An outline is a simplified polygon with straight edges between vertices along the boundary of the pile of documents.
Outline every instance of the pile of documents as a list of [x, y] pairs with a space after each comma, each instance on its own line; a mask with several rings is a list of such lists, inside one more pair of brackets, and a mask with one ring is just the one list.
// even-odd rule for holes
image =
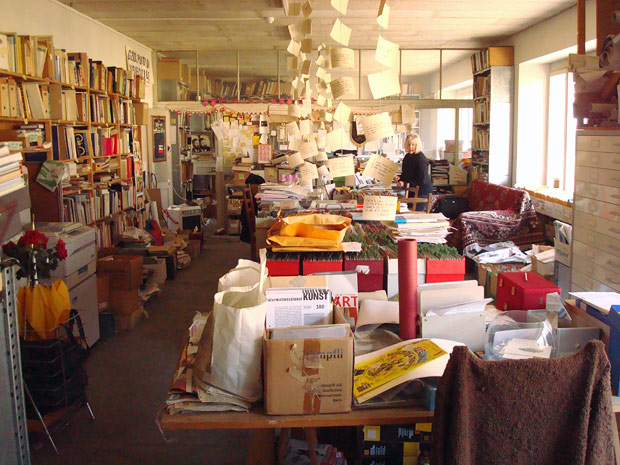
[[447, 218], [441, 213], [424, 213], [412, 212], [396, 215], [394, 222], [383, 222], [396, 239], [405, 238], [415, 239], [419, 242], [440, 243], [446, 243], [446, 236], [449, 234], [450, 224]]
[[200, 412], [225, 411], [249, 411], [250, 403], [234, 395], [202, 382], [198, 377], [193, 376], [193, 369], [198, 346], [210, 314], [196, 314], [189, 329], [189, 341], [183, 352], [173, 379], [166, 401], [166, 411], [170, 414]]
[[257, 201], [260, 203], [261, 209], [265, 209], [268, 210], [270, 205], [288, 201], [297, 202], [307, 199], [312, 189], [311, 186], [305, 185], [283, 184], [265, 183], [260, 185], [260, 189], [256, 196]]

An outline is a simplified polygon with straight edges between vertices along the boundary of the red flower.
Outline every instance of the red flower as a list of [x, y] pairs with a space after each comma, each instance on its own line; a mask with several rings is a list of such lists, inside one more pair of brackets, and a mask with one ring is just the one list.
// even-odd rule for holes
[[39, 244], [39, 242], [42, 242], [44, 248], [46, 246], [48, 239], [46, 236], [40, 233], [36, 230], [29, 230], [24, 233], [24, 235], [19, 239], [18, 244], [20, 246], [30, 246], [37, 247]]
[[59, 239], [57, 244], [56, 247], [56, 251], [58, 255], [59, 260], [63, 260], [67, 258], [67, 252], [64, 241], [61, 240], [63, 239]]
[[2, 247], [3, 252], [7, 255], [10, 256], [12, 252], [14, 252], [17, 246], [13, 241], [11, 241], [6, 244], [5, 243]]

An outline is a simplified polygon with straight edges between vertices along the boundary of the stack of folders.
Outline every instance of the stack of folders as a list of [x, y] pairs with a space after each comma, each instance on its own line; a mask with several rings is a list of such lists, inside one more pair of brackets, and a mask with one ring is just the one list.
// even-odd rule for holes
[[0, 196], [5, 195], [18, 190], [25, 185], [22, 169], [22, 154], [18, 152], [11, 153], [9, 149], [8, 145], [0, 143]]
[[409, 212], [396, 215], [394, 222], [385, 222], [386, 227], [390, 230], [392, 234], [396, 239], [403, 238], [408, 238], [415, 239], [420, 242], [439, 243], [446, 243], [446, 237], [449, 233], [450, 225], [448, 219], [441, 213], [435, 213]]

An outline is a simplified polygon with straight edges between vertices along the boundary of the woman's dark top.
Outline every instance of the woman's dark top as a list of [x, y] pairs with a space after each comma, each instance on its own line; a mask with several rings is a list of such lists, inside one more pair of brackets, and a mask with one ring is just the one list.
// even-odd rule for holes
[[433, 187], [429, 172], [429, 163], [422, 151], [414, 154], [408, 152], [403, 159], [402, 166], [402, 173], [399, 180], [412, 187], [419, 186], [418, 196], [422, 197], [432, 193]]

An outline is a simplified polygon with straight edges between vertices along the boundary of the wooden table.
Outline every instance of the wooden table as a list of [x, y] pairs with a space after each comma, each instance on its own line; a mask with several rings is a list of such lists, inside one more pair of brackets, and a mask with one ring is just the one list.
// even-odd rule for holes
[[191, 414], [182, 414], [170, 415], [164, 411], [161, 420], [162, 431], [195, 430], [222, 429], [254, 429], [254, 434], [246, 458], [245, 465], [273, 465], [275, 461], [275, 446], [273, 434], [274, 428], [309, 428], [399, 424], [421, 423], [432, 422], [433, 412], [416, 407], [406, 408], [362, 409], [345, 413], [312, 415], [266, 415], [260, 405], [247, 413], [239, 412], [215, 412]]

